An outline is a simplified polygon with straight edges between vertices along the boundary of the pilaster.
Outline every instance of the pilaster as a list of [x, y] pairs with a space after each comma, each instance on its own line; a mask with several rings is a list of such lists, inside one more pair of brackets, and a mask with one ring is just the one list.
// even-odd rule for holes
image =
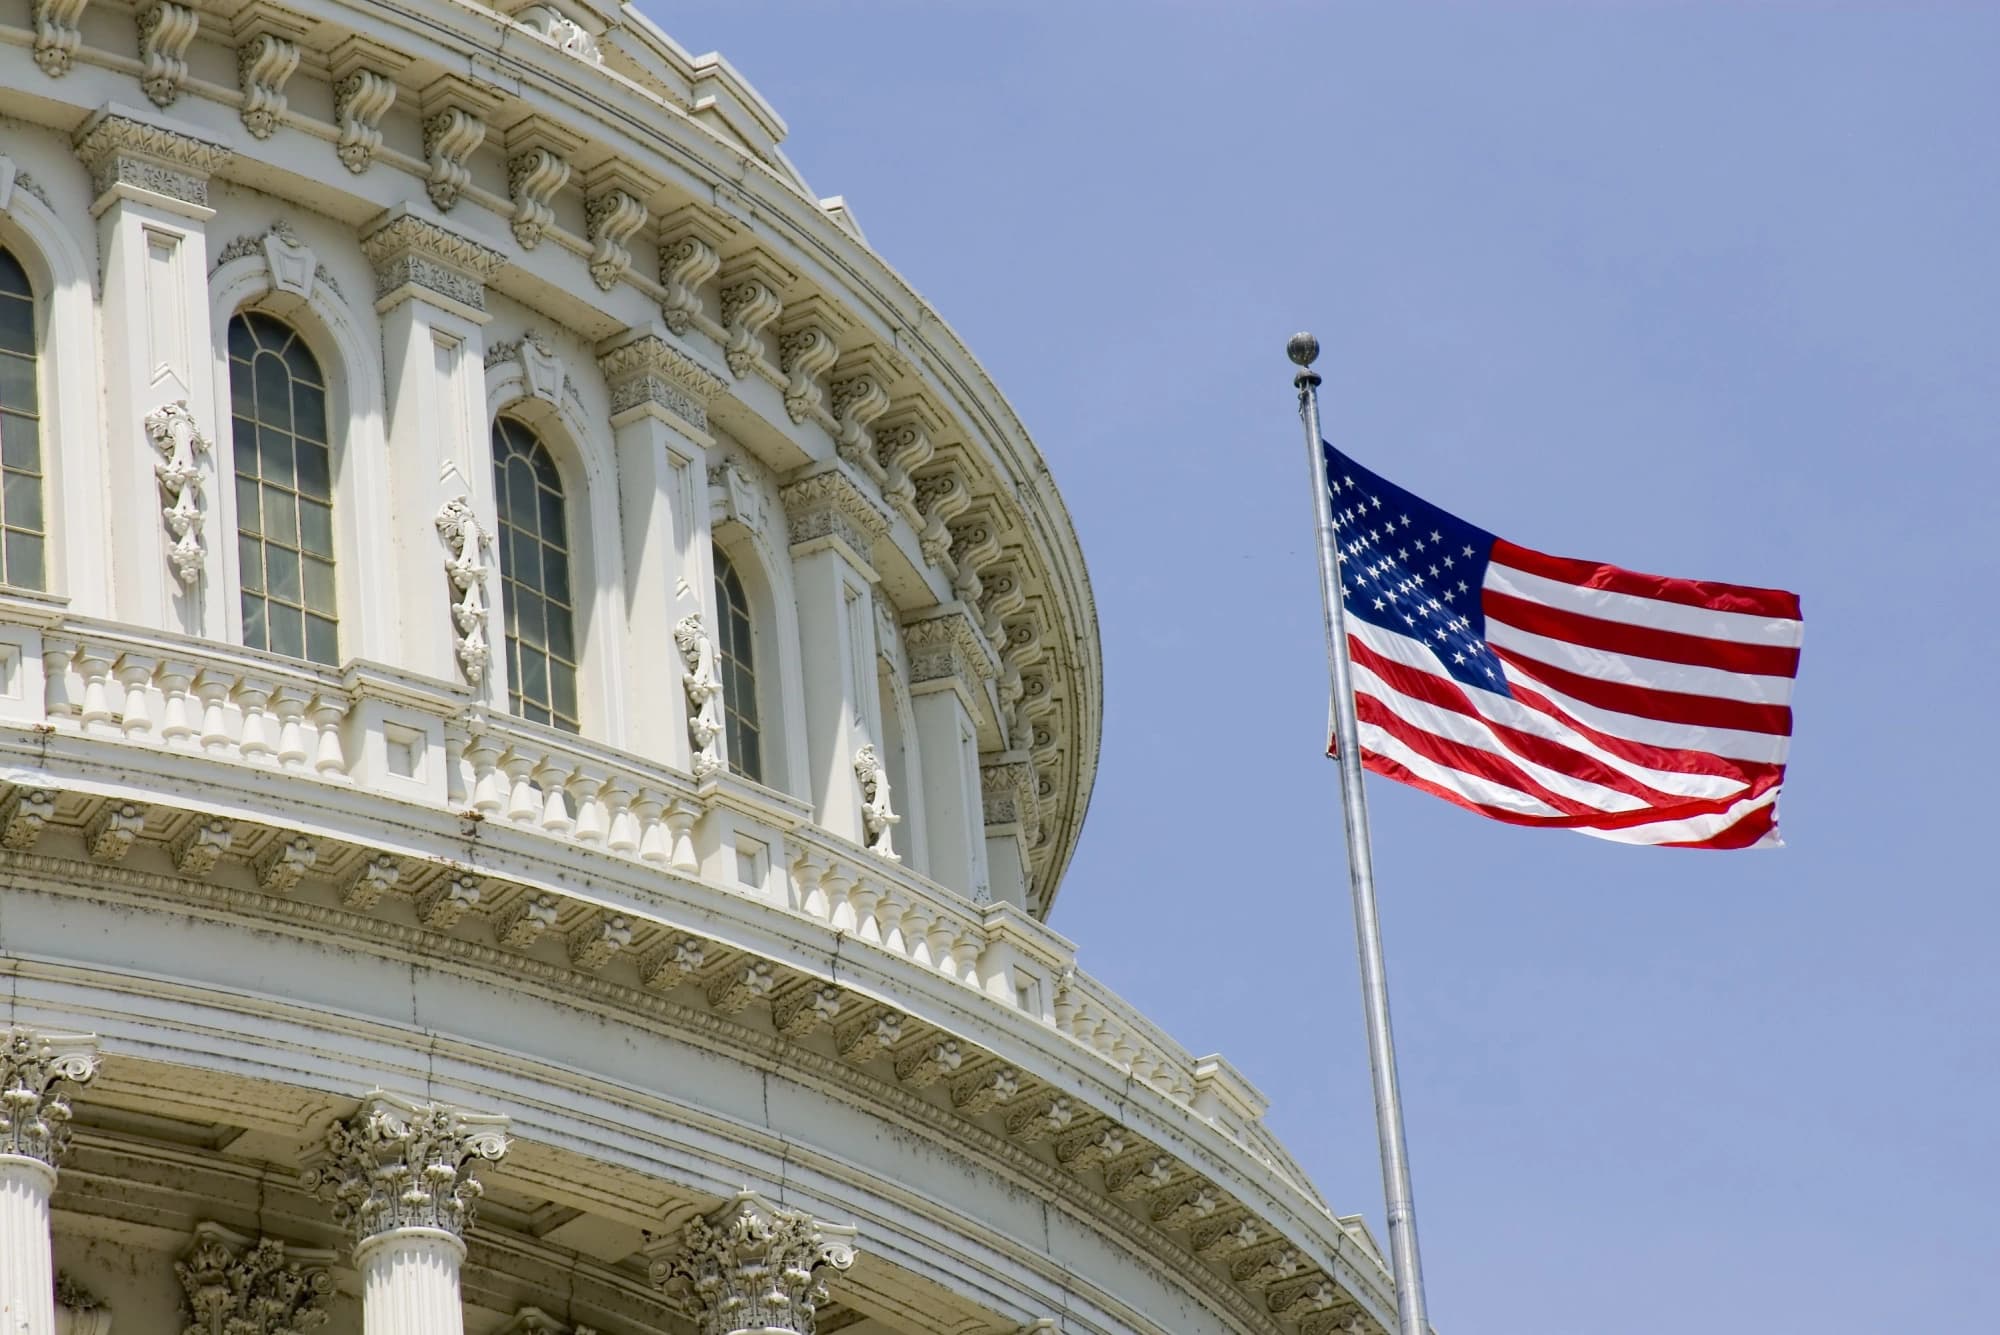
[[376, 274], [377, 309], [382, 318], [395, 567], [407, 574], [394, 588], [401, 624], [402, 667], [433, 677], [466, 681], [490, 700], [505, 701], [504, 656], [491, 651], [490, 639], [499, 632], [482, 613], [497, 603], [489, 552], [484, 545], [497, 530], [484, 377], [485, 284], [503, 264], [502, 254], [398, 206], [377, 218], [364, 232], [361, 245]]
[[1028, 861], [1039, 832], [1038, 775], [1027, 753], [1016, 751], [981, 757], [982, 822], [991, 897], [1027, 909], [1032, 872]]
[[[234, 158], [229, 149], [152, 124], [146, 114], [111, 103], [91, 116], [75, 136], [76, 152], [92, 176], [102, 265], [106, 475], [110, 481], [110, 562], [114, 617], [139, 624], [219, 639], [228, 635], [229, 611], [216, 534], [205, 532], [204, 516], [218, 490], [218, 459], [206, 447], [226, 426], [215, 398], [209, 302], [207, 298], [209, 178]], [[176, 456], [158, 450], [147, 420], [161, 412], [175, 413], [204, 448]]]
[[995, 665], [991, 652], [980, 636], [967, 609], [954, 602], [904, 624], [903, 637], [920, 766], [925, 780], [924, 836], [931, 877], [979, 902], [990, 898], [977, 720]]

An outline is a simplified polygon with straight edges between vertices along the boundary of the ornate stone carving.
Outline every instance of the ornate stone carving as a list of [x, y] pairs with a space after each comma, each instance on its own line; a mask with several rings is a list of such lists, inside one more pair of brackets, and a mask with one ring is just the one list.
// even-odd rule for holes
[[816, 294], [805, 299], [786, 311], [779, 342], [780, 368], [787, 378], [784, 394], [788, 415], [794, 423], [803, 423], [822, 407], [822, 394], [817, 378], [831, 368], [839, 357], [838, 341], [846, 323], [834, 306]]
[[835, 1033], [835, 1046], [841, 1056], [858, 1063], [865, 1062], [895, 1047], [903, 1037], [904, 1017], [894, 1012], [877, 1012], [837, 1026]]
[[774, 1027], [784, 1037], [795, 1040], [802, 1038], [817, 1028], [834, 1022], [843, 1004], [843, 995], [839, 989], [830, 985], [808, 984], [791, 992], [773, 1005], [772, 1016]]
[[692, 758], [692, 772], [697, 780], [705, 779], [723, 767], [717, 744], [722, 734], [722, 684], [716, 670], [716, 661], [713, 643], [699, 614], [690, 614], [680, 619], [674, 630], [674, 639], [682, 660]]
[[966, 1115], [976, 1115], [1009, 1103], [1020, 1091], [1019, 1071], [1010, 1066], [994, 1066], [962, 1077], [952, 1083], [949, 1093], [953, 1106]]
[[88, 0], [32, 0], [32, 23], [34, 30], [34, 60], [48, 77], [61, 77], [71, 70], [74, 54], [81, 42], [80, 19]]
[[357, 1113], [330, 1128], [327, 1141], [328, 1163], [306, 1175], [306, 1188], [333, 1205], [336, 1221], [351, 1228], [357, 1241], [402, 1228], [426, 1228], [461, 1235], [470, 1227], [482, 1189], [475, 1172], [480, 1163], [498, 1163], [508, 1148], [505, 1116], [470, 1114], [442, 1103], [418, 1103], [376, 1090], [365, 1098]]
[[349, 909], [364, 911], [374, 908], [385, 895], [396, 888], [401, 878], [401, 864], [397, 858], [388, 854], [377, 854], [367, 860], [355, 874], [342, 896], [342, 904]]
[[[988, 513], [982, 511], [963, 522], [949, 526], [955, 590], [958, 598], [970, 606], [979, 606], [983, 595], [984, 587], [981, 571], [1000, 556], [997, 526]], [[987, 629], [988, 638], [993, 639], [993, 630]]]
[[202, 573], [203, 560], [200, 456], [210, 448], [210, 443], [200, 430], [185, 399], [157, 407], [144, 421], [145, 432], [160, 458], [154, 466], [164, 505], [162, 512], [169, 540], [168, 561], [182, 588], [192, 588]]
[[16, 191], [39, 200], [44, 207], [53, 210], [53, 205], [47, 192], [31, 174], [20, 170], [12, 159], [0, 154], [0, 214], [11, 210]]
[[485, 283], [506, 261], [500, 253], [399, 208], [362, 239], [363, 253], [375, 269], [378, 298], [413, 285], [480, 312], [485, 310]]
[[120, 862], [127, 855], [144, 826], [145, 810], [134, 803], [113, 800], [105, 802], [86, 828], [86, 847], [92, 859], [101, 862]]
[[901, 862], [893, 846], [893, 828], [902, 818], [892, 809], [890, 780], [872, 742], [861, 747], [854, 760], [853, 768], [860, 787], [864, 833], [869, 851], [891, 862]]
[[1045, 1095], [1010, 1111], [1005, 1122], [1007, 1133], [1027, 1144], [1064, 1131], [1075, 1121], [1078, 1115], [1075, 1104], [1064, 1095]]
[[95, 1076], [100, 1061], [95, 1035], [46, 1034], [23, 1028], [10, 1028], [0, 1040], [0, 1153], [31, 1158], [55, 1168], [69, 1144], [71, 1112], [69, 1099], [76, 1087], [89, 1083]]
[[708, 984], [706, 994], [710, 1007], [725, 1014], [737, 1014], [754, 999], [769, 995], [776, 983], [776, 977], [770, 964], [762, 960], [748, 960], [731, 965]]
[[635, 931], [626, 917], [614, 914], [589, 924], [571, 934], [568, 953], [572, 964], [579, 969], [592, 972], [600, 971], [618, 954], [629, 947]]
[[257, 861], [257, 871], [260, 885], [267, 893], [290, 894], [306, 874], [317, 862], [317, 846], [312, 839], [304, 835], [296, 835], [289, 838], [280, 837], [274, 840]]
[[190, 823], [173, 842], [170, 851], [177, 871], [184, 877], [197, 878], [208, 874], [233, 843], [233, 829], [229, 823], [218, 819], [197, 819]]
[[845, 474], [828, 469], [782, 487], [779, 497], [787, 513], [790, 543], [795, 547], [831, 537], [847, 545], [859, 560], [868, 562], [876, 540], [888, 533], [889, 521]]
[[1057, 1161], [1072, 1172], [1080, 1172], [1123, 1153], [1127, 1147], [1127, 1136], [1122, 1128], [1115, 1126], [1084, 1127], [1061, 1136], [1055, 1141], [1054, 1150]]
[[632, 338], [599, 357], [599, 366], [611, 389], [613, 417], [645, 404], [656, 404], [696, 429], [705, 432], [708, 427], [706, 404], [726, 387], [723, 377], [658, 335], [649, 333]]
[[918, 1088], [926, 1087], [958, 1070], [964, 1061], [960, 1044], [954, 1039], [924, 1041], [897, 1053], [892, 1066], [900, 1081]]
[[433, 521], [445, 550], [445, 567], [451, 592], [451, 607], [455, 656], [467, 681], [475, 687], [483, 683], [491, 656], [486, 630], [487, 608], [484, 585], [486, 554], [494, 541], [479, 522], [467, 498], [461, 495], [446, 501]]
[[0, 847], [15, 851], [24, 851], [34, 846], [55, 810], [55, 792], [48, 788], [14, 785], [0, 801]]
[[335, 88], [336, 119], [340, 127], [336, 147], [337, 155], [350, 172], [358, 174], [367, 170], [382, 142], [381, 123], [397, 97], [397, 85], [390, 76], [372, 69], [356, 67], [340, 79]]
[[509, 159], [509, 192], [514, 204], [512, 229], [517, 242], [526, 249], [533, 249], [554, 222], [551, 200], [566, 186], [572, 170], [563, 158], [546, 148], [533, 147]]
[[932, 681], [953, 680], [968, 697], [968, 709], [980, 684], [994, 675], [996, 664], [969, 617], [961, 610], [950, 610], [905, 624], [903, 637], [910, 681], [913, 686]]
[[915, 479], [916, 505], [924, 523], [918, 539], [926, 561], [945, 570], [948, 575], [956, 575], [950, 560], [951, 538], [949, 522], [969, 509], [971, 501], [970, 492], [954, 467]]
[[837, 423], [836, 450], [840, 456], [879, 484], [884, 477], [869, 426], [890, 407], [888, 387], [901, 371], [880, 348], [870, 346], [845, 357], [835, 367], [832, 380], [832, 411]]
[[684, 1251], [677, 1259], [656, 1261], [652, 1269], [654, 1283], [679, 1287], [691, 1301], [700, 1335], [739, 1335], [743, 1332], [813, 1334], [817, 1309], [830, 1298], [821, 1272], [847, 1270], [855, 1261], [854, 1229], [823, 1224], [802, 1213], [773, 1207], [755, 1193], [744, 1191], [713, 1214], [690, 1222], [683, 1235]]
[[711, 503], [711, 518], [716, 525], [727, 519], [739, 523], [753, 532], [761, 533], [765, 524], [765, 509], [763, 493], [737, 458], [726, 456], [708, 469], [707, 478]]
[[560, 404], [567, 380], [564, 363], [554, 344], [537, 331], [529, 329], [517, 340], [491, 342], [485, 347], [484, 366], [488, 371], [512, 361], [518, 365], [528, 395], [553, 404]]
[[141, 83], [150, 100], [163, 109], [177, 100], [189, 72], [184, 57], [199, 28], [199, 17], [195, 10], [166, 0], [153, 0], [138, 14], [139, 53], [142, 64]]
[[100, 112], [87, 120], [74, 141], [77, 154], [92, 174], [93, 187], [98, 196], [119, 188], [163, 196], [197, 207], [208, 207], [208, 177], [234, 160], [233, 150], [108, 112]]
[[1174, 1192], [1156, 1197], [1150, 1210], [1154, 1223], [1171, 1228], [1193, 1228], [1198, 1222], [1212, 1217], [1225, 1204], [1225, 1198], [1213, 1187], [1205, 1183], [1194, 1183]]
[[468, 910], [475, 908], [482, 901], [480, 878], [467, 873], [458, 873], [443, 877], [417, 897], [416, 908], [419, 919], [425, 926], [437, 931], [446, 931], [456, 924]]
[[726, 333], [725, 357], [731, 373], [738, 379], [745, 377], [763, 356], [762, 332], [782, 311], [782, 289], [789, 284], [789, 276], [755, 255], [733, 264], [729, 272], [722, 275], [721, 314]]
[[254, 137], [265, 140], [273, 134], [288, 108], [284, 87], [300, 64], [300, 52], [296, 43], [265, 32], [254, 37], [238, 49], [238, 70], [244, 101], [240, 114], [244, 124]]
[[510, 908], [495, 919], [494, 927], [501, 944], [515, 950], [526, 950], [533, 946], [547, 930], [554, 925], [559, 914], [559, 904], [552, 895], [530, 893], [521, 895]]
[[1038, 788], [1033, 763], [1021, 758], [981, 764], [981, 777], [984, 821], [988, 826], [1017, 824], [1032, 829], [1038, 820]]
[[699, 288], [718, 273], [721, 261], [716, 247], [721, 233], [697, 218], [690, 217], [662, 245], [659, 252], [659, 280], [664, 290], [661, 304], [662, 318], [672, 332], [684, 336], [702, 309]]
[[651, 949], [640, 959], [638, 969], [642, 985], [655, 990], [669, 990], [690, 978], [702, 968], [705, 958], [705, 945], [698, 937], [682, 936]]
[[214, 1223], [197, 1224], [193, 1243], [174, 1267], [185, 1293], [189, 1318], [183, 1335], [303, 1335], [325, 1324], [335, 1284], [326, 1266], [288, 1256], [285, 1243], [266, 1236], [253, 1242]]
[[112, 1313], [102, 1300], [67, 1274], [59, 1271], [55, 1281], [56, 1324], [55, 1335], [109, 1335]]
[[892, 411], [892, 417], [876, 427], [874, 432], [875, 454], [883, 473], [884, 498], [919, 530], [924, 528], [924, 517], [917, 507], [917, 492], [914, 473], [931, 461], [936, 451], [932, 436], [935, 417], [919, 402], [906, 409]]
[[278, 291], [309, 298], [316, 282], [331, 282], [314, 254], [286, 220], [276, 220], [263, 235], [238, 236], [216, 254], [211, 273], [230, 263], [255, 256], [265, 261], [272, 286]]
[[450, 211], [472, 176], [465, 162], [484, 140], [486, 129], [484, 121], [473, 113], [457, 106], [446, 106], [426, 118], [424, 129], [424, 152], [430, 168], [426, 192], [439, 211]]
[[602, 64], [602, 57], [597, 38], [587, 30], [551, 5], [537, 4], [521, 10], [513, 16], [515, 22], [527, 27], [559, 50], [594, 64]]
[[649, 212], [639, 198], [624, 189], [613, 187], [594, 192], [587, 200], [586, 227], [593, 249], [588, 265], [594, 282], [603, 291], [612, 291], [630, 268], [631, 256], [624, 244], [646, 221]]

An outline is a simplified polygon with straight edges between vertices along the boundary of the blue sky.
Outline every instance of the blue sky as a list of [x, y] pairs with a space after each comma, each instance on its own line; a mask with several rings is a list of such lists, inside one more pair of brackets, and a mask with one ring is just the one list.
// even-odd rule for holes
[[1382, 1213], [1332, 766], [1319, 757], [1326, 696], [1307, 494], [1283, 342], [1300, 325], [1321, 336], [1328, 434], [1375, 469], [1500, 535], [1562, 555], [1799, 591], [1807, 624], [1782, 851], [1714, 854], [1638, 849], [1497, 825], [1371, 778], [1377, 854], [1432, 1317], [1441, 1330], [1491, 1335], [1990, 1328], [2000, 1253], [2000, 910], [1982, 796], [2000, 734], [1992, 684], [2000, 433], [2000, 9], [1991, 6], [1118, 4], [738, 4], [652, 11], [691, 50], [723, 50], [794, 127], [787, 149], [819, 194], [844, 193], [874, 243], [971, 343], [1030, 425], [1074, 511], [1100, 606], [1109, 715], [1091, 819], [1052, 922], [1080, 943], [1084, 963], [1198, 1052], [1222, 1050], [1273, 1098], [1272, 1123], [1342, 1212]]

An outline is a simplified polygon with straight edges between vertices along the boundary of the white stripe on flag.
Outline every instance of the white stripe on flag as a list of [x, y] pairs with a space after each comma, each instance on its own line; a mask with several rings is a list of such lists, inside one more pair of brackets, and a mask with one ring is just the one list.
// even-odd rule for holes
[[1569, 584], [1506, 566], [1495, 560], [1488, 565], [1483, 587], [1558, 609], [1617, 622], [1740, 643], [1766, 646], [1797, 647], [1802, 641], [1802, 621], [1697, 608], [1656, 599]]
[[1541, 663], [1604, 681], [1648, 689], [1764, 704], [1786, 704], [1790, 699], [1792, 680], [1646, 658], [1629, 653], [1595, 649], [1523, 630], [1489, 615], [1486, 639], [1490, 644], [1515, 650]]

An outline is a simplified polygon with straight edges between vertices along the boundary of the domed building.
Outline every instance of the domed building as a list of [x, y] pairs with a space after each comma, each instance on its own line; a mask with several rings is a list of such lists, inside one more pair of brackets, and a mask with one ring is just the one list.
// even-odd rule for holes
[[632, 7], [333, 0], [24, 0], [0, 10], [0, 936], [10, 995], [0, 1096], [0, 1302], [10, 1335], [731, 1335], [735, 1332], [1374, 1332], [1393, 1321], [1388, 1277], [1364, 1227], [1332, 1213], [1261, 1123], [1261, 1096], [1220, 1057], [1195, 1057], [1078, 968], [1073, 945], [1044, 925], [1090, 799], [1103, 707], [1095, 608], [1076, 536], [1043, 459], [969, 350], [869, 246], [852, 210], [812, 194], [779, 150], [783, 123], [722, 58], [692, 57]]

